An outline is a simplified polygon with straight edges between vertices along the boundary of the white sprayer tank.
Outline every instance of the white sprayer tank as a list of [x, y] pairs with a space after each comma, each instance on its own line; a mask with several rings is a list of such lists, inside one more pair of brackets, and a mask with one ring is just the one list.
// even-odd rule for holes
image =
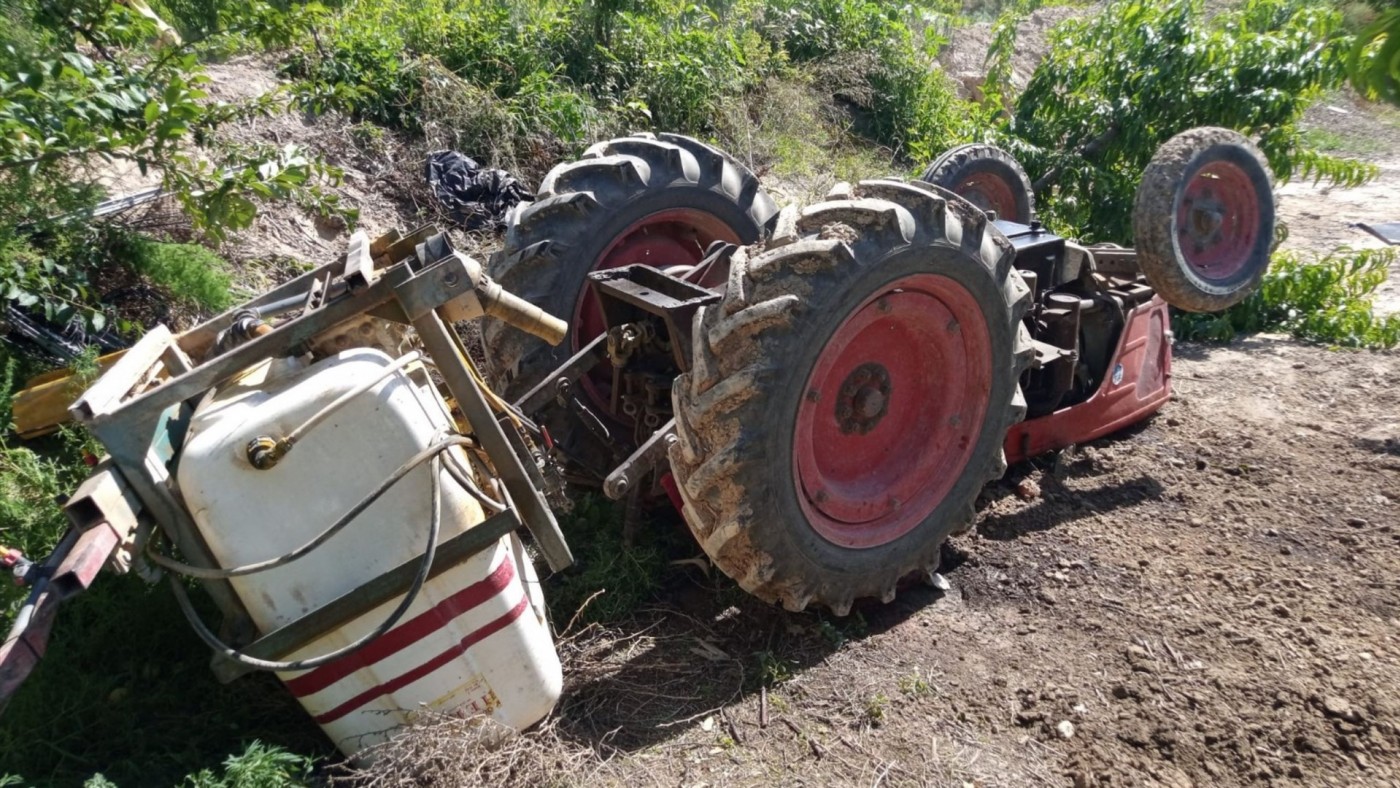
[[[196, 409], [179, 464], [177, 482], [194, 520], [220, 566], [244, 565], [287, 553], [320, 533], [411, 457], [444, 435], [452, 424], [441, 399], [417, 364], [383, 376], [392, 359], [376, 349], [352, 349], [305, 367], [283, 360], [266, 366], [221, 389]], [[382, 739], [423, 707], [446, 713], [484, 713], [518, 730], [544, 718], [560, 696], [562, 677], [533, 567], [513, 534], [452, 569], [429, 580], [396, 627], [361, 650], [318, 668], [278, 675], [341, 750], [349, 755]], [[230, 582], [261, 632], [273, 631], [391, 569], [423, 556], [431, 518], [431, 461], [414, 469], [339, 533], [299, 560], [261, 573], [234, 578]], [[247, 459], [247, 444], [260, 436], [282, 437], [341, 395], [379, 375], [383, 381], [336, 410], [304, 436], [274, 467], [259, 471]], [[441, 543], [484, 521], [481, 504], [440, 469]], [[377, 627], [403, 599], [400, 595], [283, 658], [304, 659], [338, 649]]]

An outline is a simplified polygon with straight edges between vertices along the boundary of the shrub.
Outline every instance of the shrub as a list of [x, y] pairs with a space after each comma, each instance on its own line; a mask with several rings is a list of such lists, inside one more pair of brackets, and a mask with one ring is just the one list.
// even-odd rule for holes
[[1173, 135], [1193, 126], [1212, 125], [1233, 128], [1256, 138], [1276, 175], [1284, 180], [1297, 174], [1354, 186], [1375, 174], [1372, 166], [1323, 155], [1307, 145], [1296, 124], [1324, 88], [1341, 84], [1346, 46], [1335, 11], [1300, 0], [1249, 0], [1242, 7], [1207, 19], [1199, 0], [1116, 0], [1099, 13], [1063, 23], [1051, 34], [1051, 50], [1016, 103], [1012, 119], [995, 137], [1016, 154], [1033, 177], [1042, 209], [1052, 225], [1095, 241], [1131, 242], [1132, 200], [1142, 171], [1158, 147]]
[[1243, 302], [1222, 313], [1213, 315], [1180, 313], [1173, 318], [1173, 328], [1179, 338], [1190, 340], [1228, 341], [1237, 335], [1272, 330], [1287, 332], [1298, 338], [1346, 347], [1390, 348], [1400, 344], [1400, 315], [1376, 316], [1373, 312], [1373, 296], [1397, 258], [1395, 250], [1389, 248], [1358, 250], [1343, 248], [1317, 259], [1307, 260], [1293, 252], [1277, 252], [1258, 290]]
[[[7, 13], [21, 24], [0, 29], [0, 199], [12, 208], [0, 220], [0, 295], [34, 310], [54, 324], [84, 324], [99, 330], [106, 322], [89, 276], [102, 265], [122, 262], [99, 256], [104, 247], [90, 243], [96, 229], [89, 213], [103, 194], [95, 162], [119, 160], [136, 166], [142, 174], [156, 173], [199, 230], [214, 238], [252, 223], [260, 200], [297, 199], [330, 210], [334, 200], [316, 190], [316, 181], [338, 173], [292, 148], [250, 148], [219, 144], [214, 131], [231, 122], [281, 108], [281, 99], [272, 94], [238, 106], [209, 100], [202, 86], [207, 82], [191, 45], [160, 40], [153, 22], [116, 0], [24, 0]], [[287, 40], [302, 17], [281, 14], [262, 2], [241, 3], [232, 27], [212, 35], [248, 34], [269, 45]]]
[[220, 312], [232, 306], [231, 281], [226, 262], [205, 247], [191, 244], [159, 243], [136, 235], [125, 238], [127, 248], [115, 256], [128, 261], [131, 267], [178, 300], [206, 312]]

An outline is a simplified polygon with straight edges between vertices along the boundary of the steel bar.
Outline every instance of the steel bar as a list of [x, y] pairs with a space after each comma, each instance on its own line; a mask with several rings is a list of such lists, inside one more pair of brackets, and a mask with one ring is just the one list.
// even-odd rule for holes
[[[507, 490], [553, 571], [559, 571], [573, 564], [572, 555], [554, 516], [537, 488], [532, 484], [520, 458], [512, 448], [469, 368], [464, 349], [435, 310], [415, 318], [413, 324], [425, 348], [434, 361], [448, 388], [495, 467]], [[404, 305], [406, 312], [413, 313], [410, 305]]]

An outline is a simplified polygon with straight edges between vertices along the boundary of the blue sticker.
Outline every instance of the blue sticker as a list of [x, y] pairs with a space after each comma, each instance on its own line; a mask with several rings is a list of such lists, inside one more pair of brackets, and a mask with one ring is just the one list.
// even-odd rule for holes
[[1119, 362], [1115, 367], [1113, 371], [1111, 380], [1113, 385], [1117, 385], [1122, 382], [1124, 374], [1124, 366]]

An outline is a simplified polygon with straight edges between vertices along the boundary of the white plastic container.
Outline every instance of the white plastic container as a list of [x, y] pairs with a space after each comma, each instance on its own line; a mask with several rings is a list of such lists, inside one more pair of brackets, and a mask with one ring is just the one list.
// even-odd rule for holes
[[[302, 369], [285, 361], [225, 386], [196, 409], [178, 469], [178, 487], [220, 566], [242, 565], [285, 554], [321, 532], [413, 455], [441, 437], [451, 422], [445, 406], [417, 364], [395, 372], [315, 426], [275, 467], [259, 471], [247, 461], [247, 444], [258, 436], [282, 437], [331, 401], [383, 371], [392, 361], [381, 351], [355, 348]], [[426, 583], [407, 613], [392, 630], [363, 649], [319, 668], [278, 675], [341, 750], [349, 755], [380, 740], [423, 707], [443, 712], [486, 713], [514, 728], [524, 728], [545, 716], [560, 696], [562, 677], [530, 559], [513, 535]], [[430, 462], [413, 470], [339, 533], [301, 559], [269, 571], [230, 580], [260, 631], [268, 633], [399, 565], [423, 556], [431, 515]], [[481, 505], [441, 470], [441, 542], [483, 521]], [[344, 646], [376, 627], [402, 600], [401, 595], [286, 657], [310, 658]]]

